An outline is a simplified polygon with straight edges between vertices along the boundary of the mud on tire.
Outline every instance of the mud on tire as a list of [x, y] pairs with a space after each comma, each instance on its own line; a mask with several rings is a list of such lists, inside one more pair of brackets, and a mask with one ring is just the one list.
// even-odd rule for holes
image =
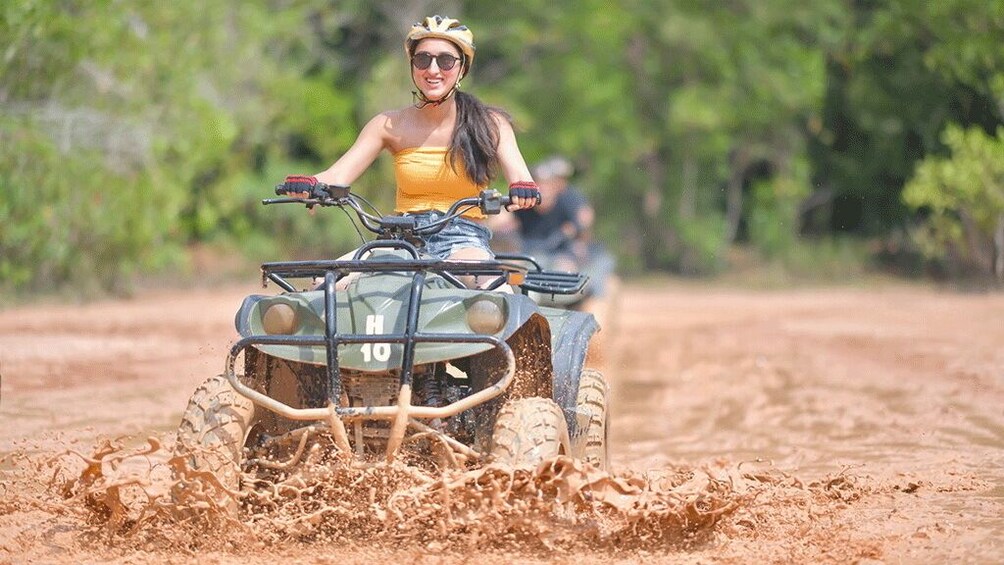
[[[240, 475], [244, 444], [254, 421], [255, 408], [251, 401], [235, 392], [226, 378], [220, 375], [206, 380], [192, 395], [179, 425], [175, 453], [186, 458], [189, 469], [212, 472], [224, 487], [231, 490], [238, 490], [240, 486]], [[225, 500], [221, 500], [228, 507], [233, 505]]]
[[609, 414], [608, 409], [608, 384], [600, 371], [592, 368], [585, 368], [581, 373], [576, 405], [578, 429], [573, 445], [573, 452], [575, 456], [606, 471], [608, 457], [607, 434]]
[[504, 404], [498, 414], [493, 430], [491, 454], [494, 461], [514, 466], [535, 465], [546, 459], [565, 453], [569, 453], [569, 437], [566, 423], [561, 409], [550, 398], [530, 397], [510, 400]]

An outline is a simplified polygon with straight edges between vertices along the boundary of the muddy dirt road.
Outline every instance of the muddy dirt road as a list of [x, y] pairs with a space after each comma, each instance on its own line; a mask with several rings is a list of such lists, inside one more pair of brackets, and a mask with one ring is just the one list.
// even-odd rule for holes
[[[121, 438], [129, 446], [148, 436], [169, 438], [194, 387], [221, 369], [233, 335], [233, 314], [243, 296], [257, 287], [145, 293], [128, 301], [106, 301], [80, 306], [40, 306], [0, 311], [0, 563], [163, 562], [248, 563], [334, 563], [386, 561], [444, 563], [527, 561], [564, 563], [605, 562], [742, 563], [746, 562], [923, 563], [947, 562], [998, 563], [1004, 558], [1004, 294], [956, 294], [909, 286], [761, 292], [672, 283], [626, 286], [605, 331], [604, 369], [613, 386], [611, 453], [613, 475], [707, 472], [729, 485], [732, 508], [699, 536], [658, 545], [636, 545], [625, 535], [511, 556], [504, 548], [487, 548], [481, 556], [449, 549], [440, 539], [421, 544], [357, 545], [343, 552], [337, 540], [301, 536], [245, 546], [185, 546], [130, 542], [127, 535], [101, 533], [101, 515], [90, 514], [49, 482], [71, 451], [90, 453], [101, 438]], [[745, 483], [727, 481], [745, 475]]]

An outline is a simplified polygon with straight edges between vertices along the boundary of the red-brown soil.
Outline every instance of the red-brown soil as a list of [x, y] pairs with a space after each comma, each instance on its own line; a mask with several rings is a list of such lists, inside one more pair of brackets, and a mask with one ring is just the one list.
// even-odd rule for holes
[[[108, 439], [135, 453], [149, 438], [169, 444], [190, 393], [206, 377], [220, 373], [233, 336], [233, 313], [252, 287], [144, 292], [133, 298], [81, 305], [42, 305], [0, 311], [0, 563], [666, 562], [666, 563], [997, 563], [1004, 556], [1004, 294], [964, 294], [914, 286], [755, 291], [668, 282], [624, 285], [604, 329], [603, 368], [613, 387], [611, 437], [612, 474], [601, 479], [650, 489], [623, 499], [615, 536], [582, 518], [581, 512], [603, 512], [579, 500], [576, 531], [552, 515], [574, 511], [548, 499], [547, 476], [520, 476], [529, 494], [521, 500], [512, 482], [506, 508], [469, 509], [464, 528], [443, 524], [419, 535], [404, 520], [381, 543], [348, 526], [373, 522], [373, 494], [343, 506], [359, 514], [311, 521], [316, 530], [293, 531], [288, 507], [247, 516], [240, 530], [171, 530], [171, 519], [160, 516], [134, 531], [109, 526], [110, 517], [80, 492], [85, 462]], [[389, 488], [388, 472], [403, 481], [407, 512], [439, 503], [402, 471], [360, 471]], [[509, 536], [473, 546], [453, 539], [479, 531]], [[724, 509], [706, 523], [682, 512], [691, 509]], [[462, 489], [476, 486], [459, 480], [453, 496], [474, 496]], [[337, 482], [347, 477], [314, 475], [313, 480]], [[520, 524], [521, 511], [539, 522]]]

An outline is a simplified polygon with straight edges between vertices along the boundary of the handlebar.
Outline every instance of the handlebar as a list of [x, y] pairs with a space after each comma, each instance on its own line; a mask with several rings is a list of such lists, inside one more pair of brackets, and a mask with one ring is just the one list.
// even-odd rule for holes
[[361, 202], [376, 210], [370, 203], [360, 196], [350, 192], [350, 187], [346, 185], [327, 185], [319, 182], [310, 193], [294, 193], [302, 196], [289, 196], [282, 184], [276, 185], [275, 190], [277, 195], [288, 195], [282, 198], [262, 199], [262, 205], [294, 203], [305, 204], [309, 209], [315, 206], [328, 207], [335, 206], [343, 208], [348, 207], [354, 211], [363, 225], [370, 231], [385, 238], [404, 239], [410, 236], [428, 236], [441, 231], [449, 221], [476, 207], [485, 215], [498, 215], [503, 208], [511, 205], [511, 198], [491, 189], [482, 190], [478, 196], [459, 199], [451, 205], [442, 218], [423, 226], [417, 226], [414, 217], [396, 215], [388, 216], [375, 215], [363, 209]]

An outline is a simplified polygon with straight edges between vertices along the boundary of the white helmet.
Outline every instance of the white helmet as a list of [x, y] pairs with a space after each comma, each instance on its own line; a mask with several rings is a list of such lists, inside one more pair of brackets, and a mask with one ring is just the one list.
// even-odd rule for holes
[[423, 21], [414, 24], [405, 41], [405, 49], [408, 57], [412, 56], [416, 44], [423, 39], [430, 38], [438, 38], [452, 42], [459, 48], [463, 56], [461, 74], [461, 78], [465, 77], [473, 62], [475, 54], [475, 49], [473, 33], [456, 19], [437, 15], [428, 17]]

